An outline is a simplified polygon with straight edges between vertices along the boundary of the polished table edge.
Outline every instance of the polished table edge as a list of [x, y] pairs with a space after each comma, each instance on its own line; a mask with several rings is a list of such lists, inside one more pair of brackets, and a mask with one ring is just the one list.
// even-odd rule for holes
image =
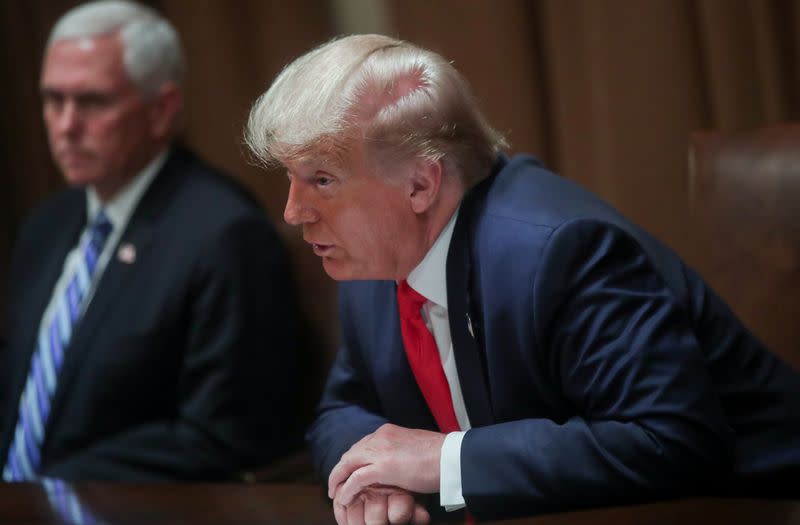
[[[76, 516], [90, 515], [96, 524], [153, 525], [178, 523], [232, 525], [247, 524], [306, 525], [335, 523], [330, 503], [322, 487], [316, 484], [226, 483], [132, 483], [88, 482], [68, 483], [58, 480], [45, 480], [37, 483], [0, 484], [0, 524], [14, 523], [48, 525], [81, 522]], [[576, 524], [611, 525], [701, 525], [734, 524], [779, 525], [800, 524], [800, 500], [709, 498], [692, 498], [616, 507], [598, 508], [524, 518], [480, 523], [501, 523], [505, 525], [572, 525]], [[72, 494], [76, 502], [68, 513], [58, 507], [66, 499], [64, 494]], [[76, 514], [74, 505], [79, 505], [84, 514]]]

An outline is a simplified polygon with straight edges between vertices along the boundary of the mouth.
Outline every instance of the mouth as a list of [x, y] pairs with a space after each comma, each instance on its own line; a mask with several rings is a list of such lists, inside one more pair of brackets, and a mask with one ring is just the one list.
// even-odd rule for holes
[[315, 255], [322, 257], [328, 256], [333, 249], [333, 245], [322, 244], [316, 243], [311, 243]]
[[58, 153], [58, 157], [61, 163], [66, 166], [78, 166], [86, 163], [89, 159], [89, 155], [82, 152], [74, 151], [63, 151]]

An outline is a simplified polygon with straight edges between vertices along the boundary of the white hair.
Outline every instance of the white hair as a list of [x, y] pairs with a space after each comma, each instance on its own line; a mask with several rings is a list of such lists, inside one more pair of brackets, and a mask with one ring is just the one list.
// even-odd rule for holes
[[258, 159], [267, 165], [302, 159], [312, 155], [329, 155], [338, 159], [354, 138], [364, 140], [370, 154], [385, 158], [389, 156], [414, 157], [455, 163], [468, 186], [486, 175], [499, 149], [506, 145], [504, 138], [489, 125], [478, 108], [462, 75], [440, 55], [409, 43], [381, 35], [354, 35], [333, 40], [307, 53], [288, 65], [252, 107], [245, 132], [245, 142]]
[[47, 49], [60, 40], [103, 35], [118, 34], [123, 47], [123, 64], [132, 82], [146, 95], [153, 95], [165, 82], [173, 82], [180, 87], [184, 69], [184, 60], [180, 42], [177, 32], [169, 22], [153, 9], [128, 0], [100, 0], [75, 7], [61, 16], [52, 29], [47, 44]]

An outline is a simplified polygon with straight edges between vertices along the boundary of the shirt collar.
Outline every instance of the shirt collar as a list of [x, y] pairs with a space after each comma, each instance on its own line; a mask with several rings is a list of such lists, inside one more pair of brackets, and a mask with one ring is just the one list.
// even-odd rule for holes
[[140, 172], [130, 181], [111, 199], [107, 203], [102, 203], [94, 187], [88, 187], [86, 191], [87, 201], [87, 220], [90, 225], [102, 207], [113, 227], [117, 230], [126, 225], [136, 206], [144, 193], [165, 162], [168, 154], [168, 148], [159, 154]]
[[409, 286], [430, 301], [447, 309], [447, 296], [446, 271], [447, 257], [456, 219], [459, 212], [460, 206], [453, 214], [449, 221], [423, 259], [411, 272], [407, 279]]

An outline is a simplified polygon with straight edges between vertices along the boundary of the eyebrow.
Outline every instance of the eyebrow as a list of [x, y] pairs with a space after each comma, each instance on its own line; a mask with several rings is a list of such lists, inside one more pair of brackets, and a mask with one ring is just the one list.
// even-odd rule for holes
[[76, 90], [60, 89], [56, 87], [40, 86], [40, 93], [42, 96], [55, 95], [78, 98], [83, 97], [95, 97], [112, 98], [116, 93], [112, 90], [92, 89], [80, 89]]

